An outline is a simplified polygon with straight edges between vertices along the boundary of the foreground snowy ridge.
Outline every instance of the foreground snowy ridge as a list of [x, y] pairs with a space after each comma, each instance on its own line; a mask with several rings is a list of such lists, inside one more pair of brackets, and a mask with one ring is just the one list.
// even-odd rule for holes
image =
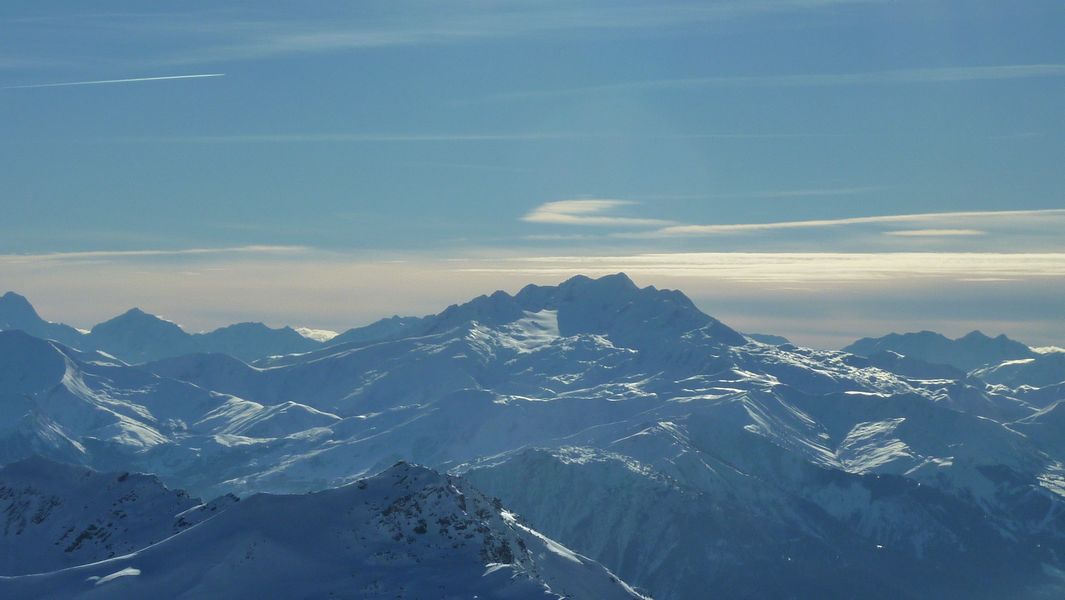
[[[228, 503], [197, 523], [185, 523], [166, 538], [123, 555], [88, 564], [32, 575], [0, 577], [0, 597], [128, 598], [252, 598], [275, 597], [502, 598], [645, 599], [598, 564], [537, 533], [463, 481], [401, 462], [380, 474], [334, 490], [292, 496], [254, 495], [238, 503]], [[75, 486], [82, 482], [69, 481], [74, 468], [39, 460], [3, 475], [6, 489], [17, 487], [17, 480], [63, 480]], [[53, 489], [53, 511], [69, 510], [81, 500]], [[85, 474], [95, 488], [105, 487], [117, 474]], [[151, 519], [154, 507], [138, 512], [133, 507], [129, 519]], [[153, 491], [164, 496], [169, 492], [157, 483]]]

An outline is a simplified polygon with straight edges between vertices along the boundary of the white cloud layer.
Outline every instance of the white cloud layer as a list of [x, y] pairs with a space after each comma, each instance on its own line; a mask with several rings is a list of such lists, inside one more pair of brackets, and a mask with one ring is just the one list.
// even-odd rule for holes
[[592, 226], [645, 227], [663, 226], [672, 223], [665, 220], [611, 215], [612, 211], [618, 208], [635, 204], [631, 201], [608, 199], [577, 199], [546, 202], [525, 215], [522, 220], [528, 222], [561, 225]]
[[462, 269], [473, 272], [500, 272], [558, 276], [577, 274], [604, 274], [622, 271], [641, 276], [691, 277], [751, 283], [849, 283], [912, 279], [981, 280], [996, 280], [1065, 278], [1065, 253], [963, 253], [929, 252], [831, 253], [804, 252], [800, 253], [753, 253], [721, 252], [717, 253], [657, 253], [609, 256], [559, 256], [519, 258], [489, 266], [470, 265]]
[[985, 231], [973, 229], [914, 229], [912, 230], [898, 230], [883, 232], [887, 235], [899, 237], [941, 237], [964, 236], [973, 236], [986, 235]]
[[[1039, 225], [1046, 225], [1049, 219], [1065, 219], [1065, 209], [1044, 209], [1039, 210], [985, 211], [967, 211], [886, 215], [825, 219], [755, 223], [717, 224], [685, 224], [668, 226], [643, 235], [650, 237], [693, 236], [798, 229], [803, 229], [865, 225], [912, 223], [917, 224], [940, 224], [951, 225], [970, 222], [999, 223], [1033, 222]], [[946, 231], [958, 232], [971, 230], [954, 227], [930, 227], [924, 231], [938, 231], [941, 236]]]

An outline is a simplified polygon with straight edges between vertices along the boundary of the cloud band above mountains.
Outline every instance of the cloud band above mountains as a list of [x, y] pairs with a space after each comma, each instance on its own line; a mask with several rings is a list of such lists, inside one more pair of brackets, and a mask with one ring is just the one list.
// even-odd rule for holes
[[897, 238], [955, 238], [987, 235], [993, 229], [1055, 230], [1065, 226], [1065, 209], [959, 211], [878, 215], [817, 219], [738, 223], [697, 224], [685, 223], [663, 219], [620, 215], [615, 210], [624, 207], [635, 207], [636, 202], [621, 200], [564, 200], [544, 203], [522, 217], [525, 222], [551, 225], [632, 228], [644, 228], [640, 231], [624, 231], [611, 234], [619, 238], [694, 238], [720, 235], [869, 226], [880, 227], [879, 233]]

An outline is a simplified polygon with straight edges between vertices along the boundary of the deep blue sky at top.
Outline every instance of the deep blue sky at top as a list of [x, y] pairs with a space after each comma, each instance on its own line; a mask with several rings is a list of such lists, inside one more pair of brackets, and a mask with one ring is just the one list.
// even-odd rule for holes
[[[0, 153], [4, 219], [0, 226], [0, 252], [13, 253], [253, 244], [297, 244], [340, 249], [426, 249], [473, 243], [514, 243], [521, 236], [573, 229], [525, 223], [519, 218], [543, 202], [575, 198], [609, 198], [636, 201], [624, 210], [630, 215], [697, 223], [739, 223], [940, 211], [1056, 208], [1062, 206], [1063, 72], [1028, 77], [897, 83], [700, 83], [704, 78], [766, 78], [944, 69], [1044, 65], [1065, 64], [1065, 9], [1058, 3], [965, 1], [620, 3], [616, 2], [294, 3], [5, 2], [0, 11], [0, 86], [204, 73], [226, 73], [221, 78], [84, 86], [0, 90]], [[370, 139], [328, 139], [332, 134], [371, 135]]]

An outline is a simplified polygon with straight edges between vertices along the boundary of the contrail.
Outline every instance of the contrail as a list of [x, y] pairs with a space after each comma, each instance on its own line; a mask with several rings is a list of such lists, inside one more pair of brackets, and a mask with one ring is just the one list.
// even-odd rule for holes
[[98, 85], [104, 84], [125, 83], [169, 80], [190, 79], [222, 77], [226, 75], [223, 73], [212, 73], [208, 74], [203, 74], [181, 75], [135, 78], [71, 82], [7, 86], [0, 89], [26, 89], [71, 86]]

